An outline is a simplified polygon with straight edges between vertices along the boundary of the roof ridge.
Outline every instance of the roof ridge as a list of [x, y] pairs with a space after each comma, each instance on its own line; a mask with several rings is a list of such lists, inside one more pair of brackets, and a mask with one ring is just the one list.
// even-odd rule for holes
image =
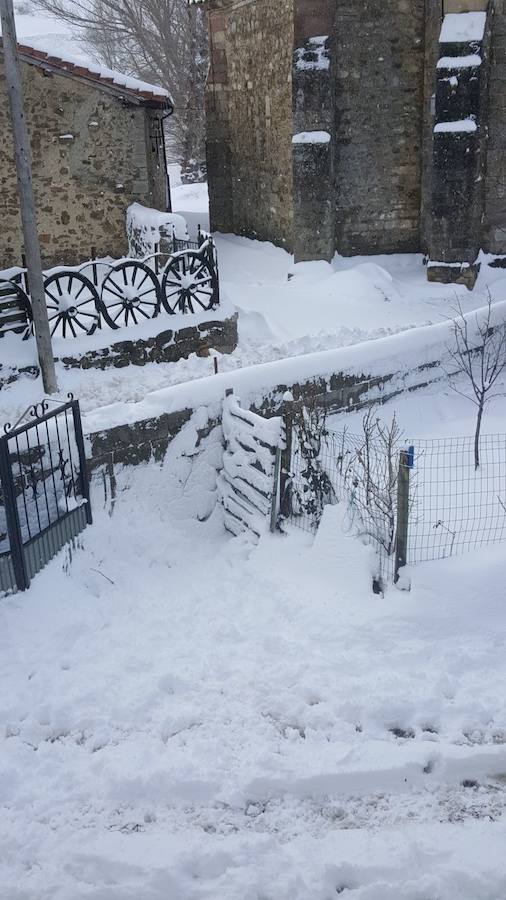
[[[98, 86], [102, 85], [124, 95], [133, 97], [142, 102], [148, 102], [165, 107], [174, 107], [171, 98], [167, 90], [157, 85], [151, 84], [108, 68], [97, 63], [88, 63], [76, 57], [62, 55], [32, 45], [21, 39], [17, 44], [20, 55], [26, 62], [38, 64], [45, 63], [52, 68], [61, 70], [72, 76], [90, 81]], [[0, 34], [0, 51], [4, 45]]]

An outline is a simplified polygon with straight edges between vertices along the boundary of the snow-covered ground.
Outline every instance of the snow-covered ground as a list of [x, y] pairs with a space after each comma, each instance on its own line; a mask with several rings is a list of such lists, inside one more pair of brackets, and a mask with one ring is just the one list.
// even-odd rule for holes
[[[292, 256], [272, 245], [235, 236], [217, 234], [221, 291], [239, 310], [239, 345], [233, 354], [218, 356], [219, 371], [228, 371], [272, 360], [352, 345], [423, 325], [440, 322], [452, 315], [459, 300], [465, 312], [484, 305], [489, 289], [495, 300], [506, 299], [506, 271], [485, 266], [473, 293], [462, 287], [428, 284], [420, 255], [398, 255], [348, 259], [336, 257], [332, 265], [322, 262], [293, 266]], [[58, 366], [58, 379], [62, 396], [71, 390], [78, 397], [85, 412], [119, 399], [137, 401], [150, 391], [213, 374], [213, 360], [193, 356], [177, 363], [159, 364], [104, 371], [66, 370]], [[173, 207], [186, 217], [193, 236], [198, 225], [208, 228], [207, 185], [179, 185], [179, 167], [171, 165]], [[31, 402], [42, 395], [41, 384], [27, 377], [0, 392], [0, 420], [12, 420]]]
[[[64, 551], [38, 576], [28, 593], [4, 599], [0, 605], [0, 895], [8, 900], [199, 900], [329, 900], [338, 895], [361, 900], [499, 900], [506, 895], [506, 749], [504, 548], [414, 568], [410, 594], [391, 589], [383, 598], [371, 594], [371, 550], [345, 533], [339, 507], [328, 508], [316, 540], [294, 530], [286, 537], [264, 537], [257, 547], [224, 535], [219, 510], [212, 511], [218, 434], [212, 433], [197, 461], [184, 456], [193, 433], [191, 423], [171, 446], [163, 467], [152, 464], [122, 473], [115, 509], [103, 509], [99, 489], [94, 496], [94, 525], [81, 536], [77, 552]], [[438, 432], [438, 418], [448, 418], [453, 398], [443, 399], [437, 413], [430, 393], [418, 396], [426, 414], [426, 433]]]
[[[394, 413], [402, 433], [408, 441], [415, 439], [435, 439], [464, 437], [474, 434], [476, 407], [472, 401], [462, 394], [470, 394], [468, 382], [463, 378], [452, 380], [459, 394], [446, 382], [437, 382], [422, 390], [404, 393], [384, 405], [377, 405], [376, 411], [379, 418], [386, 423], [390, 422]], [[493, 435], [506, 434], [506, 375], [498, 383], [498, 395], [486, 406], [483, 421], [482, 434]], [[345, 426], [352, 433], [360, 434], [364, 411], [356, 411], [328, 418], [330, 427], [339, 430]]]
[[[118, 472], [118, 495], [112, 507], [97, 482], [93, 494], [94, 525], [39, 573], [28, 592], [0, 599], [0, 899], [9, 900], [334, 900], [503, 900], [506, 896], [506, 678], [503, 546], [412, 568], [410, 593], [391, 588], [382, 596], [372, 595], [373, 551], [351, 536], [341, 507], [327, 507], [316, 539], [294, 528], [285, 536], [265, 536], [256, 547], [226, 535], [215, 501], [216, 468], [222, 453], [216, 429], [193, 456], [195, 430], [206, 418], [199, 413], [171, 444], [165, 461]], [[496, 300], [504, 300], [505, 273], [484, 267], [475, 292], [427, 284], [419, 255], [345, 260], [294, 267], [289, 255], [271, 245], [217, 234], [222, 290], [239, 309], [240, 343], [234, 355], [218, 357], [221, 371], [372, 340], [446, 318], [459, 298], [465, 311], [484, 305], [489, 289]], [[86, 413], [111, 402], [142, 400], [148, 391], [211, 374], [211, 360], [193, 358], [179, 363], [105, 371], [57, 371], [62, 394], [72, 389]], [[441, 383], [387, 403], [379, 412], [387, 420], [394, 412], [409, 439], [472, 434], [474, 406]], [[174, 167], [173, 202], [192, 227], [208, 225], [205, 186], [179, 186]], [[0, 392], [0, 424], [41, 396], [41, 384], [26, 378]], [[483, 432], [503, 432], [506, 401], [501, 395], [485, 415]], [[348, 428], [359, 431], [361, 413], [346, 416]]]

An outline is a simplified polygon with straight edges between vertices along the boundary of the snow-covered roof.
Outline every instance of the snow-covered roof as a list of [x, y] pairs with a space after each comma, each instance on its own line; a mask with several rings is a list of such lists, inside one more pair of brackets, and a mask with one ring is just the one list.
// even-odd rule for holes
[[[41, 46], [39, 40], [36, 47], [24, 42], [18, 42], [18, 50], [21, 61], [40, 66], [47, 70], [64, 73], [70, 76], [93, 83], [97, 88], [112, 91], [122, 97], [133, 102], [172, 110], [173, 103], [168, 91], [163, 88], [126, 75], [93, 62], [83, 61], [82, 57], [69, 54], [62, 55], [54, 53], [53, 48]], [[0, 35], [0, 53], [3, 49], [3, 43]]]

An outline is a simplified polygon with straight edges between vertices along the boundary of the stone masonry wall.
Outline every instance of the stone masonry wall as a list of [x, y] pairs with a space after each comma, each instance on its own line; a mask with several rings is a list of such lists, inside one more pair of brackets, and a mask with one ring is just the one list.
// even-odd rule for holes
[[[115, 341], [112, 333], [110, 345], [89, 350], [79, 355], [72, 355], [72, 341], [68, 340], [68, 353], [54, 358], [67, 369], [94, 369], [124, 368], [130, 365], [143, 366], [149, 363], [167, 363], [187, 359], [193, 354], [203, 357], [209, 357], [211, 349], [223, 354], [230, 354], [236, 349], [238, 340], [238, 315], [235, 313], [224, 319], [212, 319], [174, 330], [167, 328], [163, 329], [156, 335], [149, 337]], [[40, 373], [38, 365], [21, 365], [0, 362], [0, 391], [19, 378], [37, 378]]]
[[492, 39], [489, 81], [488, 106], [489, 113], [485, 192], [485, 208], [483, 226], [483, 249], [489, 252], [502, 255], [506, 253], [506, 154], [504, 149], [506, 134], [506, 0], [495, 0], [491, 12]]
[[[481, 245], [483, 216], [488, 113], [490, 42], [490, 17], [487, 17], [483, 38], [464, 41], [445, 41], [445, 33], [441, 35], [435, 99], [435, 123], [433, 145], [432, 196], [428, 275], [429, 280], [464, 283], [472, 289], [479, 268], [476, 264]], [[478, 65], [469, 65], [469, 61], [476, 58]]]
[[[99, 255], [120, 256], [126, 253], [125, 209], [134, 200], [150, 205], [161, 196], [155, 167], [148, 168], [148, 155], [153, 152], [146, 138], [147, 119], [155, 113], [141, 106], [126, 106], [119, 98], [70, 77], [44, 73], [40, 67], [22, 63], [23, 88], [27, 121], [31, 140], [33, 171], [43, 265], [47, 267], [54, 264], [77, 264], [90, 256], [90, 247], [95, 246]], [[8, 104], [3, 68], [0, 64], [0, 191], [2, 198], [2, 227], [0, 233], [0, 269], [21, 263], [22, 241]]]
[[424, 74], [425, 0], [340, 0], [335, 5], [335, 50], [336, 230], [337, 250], [345, 255], [388, 252], [416, 251], [420, 250], [420, 227]]
[[[107, 347], [88, 351], [80, 356], [71, 356], [71, 349], [68, 356], [62, 356], [61, 361], [65, 368], [79, 368], [84, 370], [94, 368], [104, 370], [112, 367], [123, 368], [130, 365], [141, 366], [154, 362], [159, 363], [176, 362], [182, 359], [188, 359], [191, 354], [208, 357], [211, 349], [224, 354], [232, 353], [236, 349], [238, 340], [238, 316], [236, 312], [230, 318], [206, 321], [196, 325], [190, 325], [175, 331], [167, 329], [152, 337], [113, 342]], [[2, 384], [0, 367], [0, 389]]]
[[[282, 413], [282, 397], [289, 389], [296, 400], [310, 400], [325, 408], [329, 414], [346, 413], [368, 408], [373, 404], [386, 402], [396, 396], [422, 388], [447, 377], [438, 359], [404, 371], [394, 370], [379, 377], [363, 373], [334, 372], [325, 378], [319, 377], [293, 384], [281, 384], [274, 386], [250, 405], [252, 411], [268, 418]], [[195, 411], [189, 407], [174, 412], [126, 424], [120, 424], [105, 430], [87, 434], [87, 462], [90, 475], [103, 477], [105, 473], [114, 481], [114, 466], [135, 465], [154, 459], [159, 461], [163, 459], [169, 444], [189, 420]], [[220, 416], [216, 414], [216, 402], [208, 407], [210, 428], [220, 424]]]
[[[227, 2], [211, 13], [215, 25], [211, 29], [211, 73], [206, 102], [209, 127], [208, 133], [217, 144], [217, 154], [210, 159], [208, 142], [208, 164], [211, 187], [211, 224], [227, 230], [290, 247], [292, 239], [291, 112], [291, 75], [293, 40], [293, 0], [242, 0], [242, 2]], [[216, 174], [230, 186], [227, 200], [218, 198], [212, 189]], [[219, 212], [219, 223], [213, 214], [214, 198]]]

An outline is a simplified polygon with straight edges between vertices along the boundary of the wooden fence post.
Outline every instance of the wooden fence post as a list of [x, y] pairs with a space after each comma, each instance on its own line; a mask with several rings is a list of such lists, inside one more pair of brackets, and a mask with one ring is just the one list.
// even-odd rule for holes
[[293, 437], [293, 428], [294, 408], [295, 402], [291, 392], [287, 391], [283, 397], [283, 404], [282, 411], [284, 435], [284, 448], [281, 454], [280, 491], [280, 512], [286, 518], [290, 517], [292, 508], [291, 499], [291, 469]]
[[410, 459], [410, 455], [408, 451], [402, 450], [399, 455], [398, 483], [397, 484], [397, 524], [396, 533], [394, 583], [397, 583], [399, 579], [399, 569], [406, 565], [407, 559], [407, 547], [408, 533], [409, 511]]

